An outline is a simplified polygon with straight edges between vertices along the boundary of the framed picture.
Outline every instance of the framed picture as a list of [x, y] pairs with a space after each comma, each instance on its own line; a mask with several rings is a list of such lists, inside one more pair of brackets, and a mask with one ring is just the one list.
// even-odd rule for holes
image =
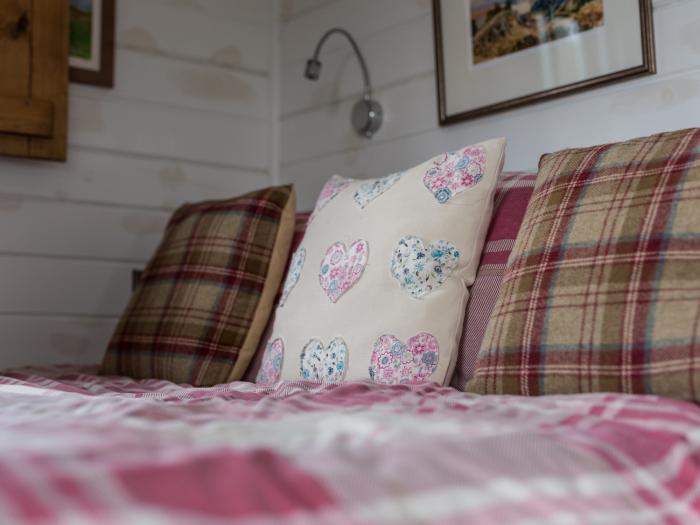
[[115, 12], [115, 0], [70, 0], [70, 81], [107, 87], [113, 87]]
[[613, 82], [656, 73], [651, 0], [433, 0], [433, 10], [439, 117], [441, 126], [581, 91]]

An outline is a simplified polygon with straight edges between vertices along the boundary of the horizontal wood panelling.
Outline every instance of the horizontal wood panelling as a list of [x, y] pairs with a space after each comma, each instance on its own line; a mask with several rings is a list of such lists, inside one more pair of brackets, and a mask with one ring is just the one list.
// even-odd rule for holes
[[[283, 118], [281, 164], [285, 164], [360, 147], [367, 141], [355, 136], [349, 122], [349, 112], [356, 99], [351, 97], [339, 103], [328, 103], [330, 87], [350, 83], [346, 78], [336, 78], [340, 71], [336, 69], [335, 74], [323, 76], [318, 90], [326, 94], [326, 100], [319, 107]], [[394, 72], [384, 80], [392, 86], [386, 89], [375, 89], [375, 96], [383, 105], [387, 114], [386, 122], [372, 141], [380, 141], [423, 132], [427, 129], [437, 127], [435, 83], [431, 68], [433, 58], [423, 54], [421, 63], [415, 61], [413, 69], [405, 66], [397, 70], [391, 66], [375, 63], [372, 71], [390, 71]], [[660, 10], [655, 17], [659, 66], [658, 78], [691, 68], [700, 67], [700, 53], [695, 52], [695, 46], [700, 46], [700, 38], [696, 29], [700, 21], [700, 2], [690, 3], [679, 2]], [[401, 25], [383, 33], [383, 39], [394, 42], [394, 49], [401, 48], [400, 41], [406, 41], [422, 27], [423, 33], [428, 34], [432, 31], [428, 18], [421, 18], [409, 33]], [[293, 82], [289, 92], [283, 83], [283, 100], [294, 101], [301, 99], [302, 86]], [[594, 90], [575, 97], [564, 99], [569, 106], [592, 96], [606, 97], [608, 90]], [[650, 80], [645, 79], [621, 84], [632, 93]], [[547, 111], [551, 107], [558, 107], [559, 101], [529, 107], [534, 111]], [[361, 79], [357, 76], [351, 84], [356, 90], [361, 84]], [[429, 71], [418, 76], [401, 77], [402, 74], [414, 75], [423, 70]], [[424, 40], [424, 44], [432, 53], [432, 43]], [[321, 134], [313, 130], [328, 130]], [[305, 81], [311, 88], [315, 87], [312, 83]], [[450, 129], [462, 129], [461, 125]], [[309, 130], [306, 134], [299, 130]], [[679, 24], [680, 16], [684, 21]]]
[[[147, 0], [151, 3], [169, 8], [177, 7], [192, 14], [197, 13], [202, 13], [215, 20], [227, 20], [236, 24], [247, 25], [254, 25], [268, 29], [271, 25], [272, 3], [280, 0]], [[129, 0], [138, 3], [144, 3], [144, 0]], [[163, 12], [166, 17], [170, 11], [167, 10]]]
[[188, 0], [174, 2], [169, 0], [120, 0], [118, 4], [117, 31], [116, 38], [119, 46], [140, 50], [144, 52], [176, 56], [199, 62], [207, 62], [229, 67], [241, 67], [266, 75], [269, 69], [270, 17], [270, 0], [249, 0], [244, 2], [228, 0], [208, 0], [204, 2]]
[[654, 18], [658, 73], [661, 75], [668, 74], [700, 64], [700, 33], [697, 29], [700, 22], [700, 2], [689, 0], [672, 0], [654, 9]]
[[153, 253], [172, 210], [181, 203], [235, 196], [270, 184], [273, 112], [271, 86], [272, 0], [118, 0], [115, 89], [71, 84], [68, 160], [65, 164], [0, 158], [0, 338], [0, 368], [31, 364], [99, 362], [117, 320], [131, 293], [131, 269], [142, 268]]
[[67, 163], [53, 163], [12, 159], [2, 159], [2, 191], [69, 202], [73, 201], [140, 208], [170, 210], [182, 203], [233, 196], [269, 185], [269, 177], [265, 171], [248, 171], [170, 160], [166, 158], [142, 158], [121, 154], [78, 148], [72, 148]]
[[[694, 89], [700, 79], [700, 64], [689, 71], [651, 77], [633, 82], [623, 83], [574, 96], [473, 121], [470, 125], [444, 127], [448, 134], [482, 140], [494, 135], [507, 135], [512, 138], [507, 155], [512, 167], [536, 167], [539, 155], [558, 144], [568, 147], [577, 145], [592, 136], [593, 127], [586, 127], [586, 135], [581, 135], [582, 126], [591, 126], [604, 123], [603, 134], [593, 136], [593, 143], [602, 142], [621, 127], [610, 126], [609, 119], [617, 117], [625, 121], [627, 126], [637, 117], [650, 124], [632, 133], [655, 132], [654, 122], [666, 121], [692, 124], [700, 122], [700, 104], [693, 105]], [[380, 92], [375, 96], [384, 105], [387, 115], [382, 128], [370, 142], [355, 135], [350, 125], [348, 114], [354, 101], [348, 101], [303, 113], [282, 122], [282, 146], [281, 163], [283, 171], [288, 165], [351, 150], [373, 148], [382, 143], [439, 129], [434, 107], [427, 102], [435, 99], [435, 86], [432, 77], [421, 77]], [[603, 114], [591, 113], [596, 108], [607, 106], [611, 96], [620, 103]], [[685, 108], [687, 102], [689, 113], [680, 114], [675, 107], [680, 104]], [[627, 115], [624, 107], [636, 107], [639, 113]], [[304, 133], [299, 130], [321, 130], [328, 130], [318, 134]], [[551, 122], [551, 129], [542, 129], [542, 122]], [[558, 115], [568, 114], [571, 120], [561, 120]], [[539, 130], [535, 137], [531, 132], [534, 125]], [[658, 114], [658, 118], [650, 119], [649, 114]], [[543, 145], [544, 149], [537, 149], [534, 143]], [[561, 125], [576, 121], [576, 126]], [[553, 141], [542, 141], [543, 136]]]
[[[696, 125], [700, 122], [700, 106], [696, 99], [700, 84], [700, 41], [696, 30], [700, 22], [700, 3], [686, 0], [660, 1], [655, 20], [659, 72], [657, 76], [625, 83], [444, 128], [437, 125], [432, 48], [432, 27], [429, 12], [400, 24], [385, 20], [385, 28], [359, 39], [360, 46], [367, 51], [371, 74], [378, 79], [375, 91], [387, 114], [384, 126], [370, 142], [354, 137], [349, 120], [349, 110], [361, 87], [361, 78], [354, 59], [347, 49], [335, 50], [324, 59], [324, 70], [318, 83], [310, 83], [294, 72], [304, 64], [282, 47], [286, 56], [282, 82], [283, 107], [281, 180], [298, 184], [300, 207], [309, 209], [326, 178], [336, 172], [350, 176], [375, 177], [416, 164], [441, 151], [494, 136], [505, 135], [509, 138], [506, 166], [510, 169], [534, 169], [542, 153], [560, 148], [622, 139], [667, 129]], [[329, 26], [341, 23], [355, 2], [342, 0], [295, 19], [286, 26], [287, 37], [294, 40], [297, 29], [320, 19]], [[370, 14], [371, 8], [361, 12], [358, 7], [357, 19]], [[391, 50], [380, 59], [382, 43]], [[402, 52], [414, 45], [423, 51]], [[415, 14], [413, 4], [405, 8]], [[405, 18], [400, 11], [395, 19]]]
[[[286, 64], [308, 58], [323, 31], [339, 25], [350, 31], [361, 44], [368, 35], [375, 35], [388, 31], [422, 15], [431, 14], [431, 0], [289, 0], [282, 5], [283, 23], [280, 38], [283, 52], [282, 63]], [[697, 3], [697, 0], [652, 0], [654, 7], [659, 11], [676, 5]], [[348, 45], [340, 38], [327, 41], [323, 54], [331, 50], [336, 50]]]
[[226, 115], [121, 99], [107, 99], [97, 96], [85, 96], [81, 95], [70, 96], [71, 111], [69, 117], [69, 144], [74, 145], [98, 147], [114, 151], [137, 153], [247, 168], [269, 169], [269, 122], [262, 119], [250, 119], [232, 118]]
[[[417, 18], [357, 40], [367, 61], [375, 88], [396, 84], [434, 71], [432, 17], [430, 11]], [[347, 98], [355, 98], [362, 93], [362, 76], [353, 52], [349, 47], [340, 45], [333, 50], [324, 49], [322, 55], [323, 69], [319, 81], [311, 82], [302, 76], [307, 57], [284, 65], [282, 69], [282, 118], [298, 112], [315, 108]], [[658, 7], [655, 12], [655, 20], [659, 74], [671, 73], [700, 62], [700, 33], [696, 30], [700, 21], [700, 3], [689, 0], [671, 0], [664, 2], [657, 0]]]
[[[384, 32], [380, 32], [361, 40], [359, 44], [366, 59], [370, 71], [373, 88], [378, 89], [395, 84], [401, 81], [434, 71], [433, 45], [431, 29], [432, 19], [429, 12], [417, 18]], [[323, 68], [319, 80], [312, 82], [303, 76], [306, 59], [292, 62], [283, 67], [281, 77], [282, 87], [282, 119], [291, 114], [325, 105], [341, 99], [356, 99], [362, 94], [363, 80], [358, 62], [350, 46], [343, 46], [332, 51], [324, 49], [322, 53]]]
[[137, 210], [86, 204], [66, 203], [0, 193], [0, 254], [18, 254], [80, 258], [110, 259], [135, 261], [142, 264], [150, 258], [160, 240], [170, 213], [163, 211]]
[[164, 104], [226, 115], [263, 119], [269, 119], [269, 79], [254, 74], [184, 61], [167, 57], [147, 54], [126, 49], [118, 49], [116, 53], [115, 87], [111, 90], [104, 90], [78, 84], [71, 85], [71, 93], [76, 96], [83, 96], [102, 99], [112, 99], [117, 98], [142, 101], [154, 104]]
[[[326, 30], [336, 26], [345, 27], [356, 39], [362, 39], [370, 35], [385, 31], [388, 27], [394, 27], [430, 12], [432, 0], [344, 0], [326, 4], [305, 16], [294, 18], [282, 26], [280, 38], [282, 52], [282, 64], [305, 59], [311, 55], [318, 40]], [[322, 55], [331, 50], [345, 48], [350, 44], [342, 37], [337, 35], [326, 43]]]
[[37, 257], [0, 255], [0, 314], [29, 315], [99, 316], [119, 316], [131, 295], [131, 270], [139, 265], [128, 263], [87, 261]]
[[111, 319], [69, 318], [6, 316], [0, 314], [0, 333], [3, 339], [2, 346], [2, 367], [20, 367], [29, 364], [35, 366], [55, 364], [96, 364], [100, 362], [104, 354], [107, 344], [117, 322], [116, 318]]
[[[358, 135], [350, 126], [350, 115], [356, 99], [350, 99], [337, 104], [327, 105], [282, 121], [281, 126], [281, 140], [282, 146], [280, 160], [282, 166], [307, 159], [349, 149], [362, 148], [368, 143], [367, 139]], [[436, 128], [438, 124], [435, 105], [429, 102], [435, 99], [435, 82], [431, 74], [375, 92], [375, 97], [385, 109], [384, 121], [380, 129], [370, 142], [380, 142]], [[419, 104], [415, 101], [426, 101]]]
[[[383, 141], [374, 141], [361, 148], [320, 157], [281, 167], [281, 181], [297, 183], [300, 209], [309, 209], [324, 182], [333, 172], [353, 177], [376, 177], [417, 164], [441, 152], [492, 137], [505, 135], [509, 140], [506, 156], [506, 169], [516, 170], [527, 169], [535, 170], [540, 154], [569, 147], [582, 146], [621, 140], [665, 130], [696, 126], [700, 121], [700, 107], [697, 102], [697, 94], [700, 90], [700, 70], [663, 77], [651, 77], [643, 82], [632, 84], [621, 84], [598, 91], [595, 96], [580, 95], [574, 104], [567, 98], [539, 107], [532, 106], [474, 121], [469, 125], [436, 128], [420, 133]], [[623, 122], [624, 126], [614, 125]]]
[[280, 18], [283, 22], [287, 22], [293, 18], [300, 16], [309, 14], [309, 12], [324, 6], [324, 5], [340, 0], [277, 0], [281, 2]]

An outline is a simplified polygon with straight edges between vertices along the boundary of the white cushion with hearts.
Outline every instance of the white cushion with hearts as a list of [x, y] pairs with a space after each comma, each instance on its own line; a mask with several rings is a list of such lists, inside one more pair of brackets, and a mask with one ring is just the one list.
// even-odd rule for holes
[[261, 382], [301, 379], [338, 382], [343, 380], [370, 379], [385, 383], [449, 382], [456, 358], [469, 287], [474, 280], [493, 207], [493, 195], [504, 161], [505, 139], [497, 139], [441, 154], [415, 167], [374, 180], [353, 180], [334, 175], [323, 189], [284, 286], [283, 301], [276, 314], [265, 362], [269, 363]]

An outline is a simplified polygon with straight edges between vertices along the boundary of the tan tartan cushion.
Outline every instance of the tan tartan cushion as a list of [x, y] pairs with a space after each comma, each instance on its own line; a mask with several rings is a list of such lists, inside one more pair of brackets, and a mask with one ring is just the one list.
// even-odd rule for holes
[[465, 386], [469, 392], [532, 395], [606, 391], [653, 394], [700, 401], [700, 148], [700, 129], [691, 129], [609, 145], [563, 151], [542, 157], [536, 186], [508, 264], [499, 295], [483, 341], [474, 378]]
[[144, 272], [141, 282], [125, 311], [110, 342], [102, 367], [102, 373], [124, 375], [136, 378], [157, 378], [200, 386], [210, 385], [241, 379], [253, 356], [272, 309], [273, 301], [283, 275], [294, 230], [295, 194], [291, 185], [264, 189], [231, 199], [184, 205], [173, 214], [160, 245]]

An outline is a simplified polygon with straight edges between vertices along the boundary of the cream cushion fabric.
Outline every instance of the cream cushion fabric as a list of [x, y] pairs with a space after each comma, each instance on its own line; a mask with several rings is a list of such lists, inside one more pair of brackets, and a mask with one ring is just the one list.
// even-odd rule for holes
[[474, 279], [492, 211], [495, 186], [504, 161], [505, 139], [495, 139], [438, 156], [411, 169], [376, 180], [349, 180], [335, 175], [324, 187], [299, 249], [293, 257], [258, 381], [268, 384], [277, 380], [303, 379], [332, 382], [370, 378], [383, 383], [448, 382], [454, 366], [469, 288]]

